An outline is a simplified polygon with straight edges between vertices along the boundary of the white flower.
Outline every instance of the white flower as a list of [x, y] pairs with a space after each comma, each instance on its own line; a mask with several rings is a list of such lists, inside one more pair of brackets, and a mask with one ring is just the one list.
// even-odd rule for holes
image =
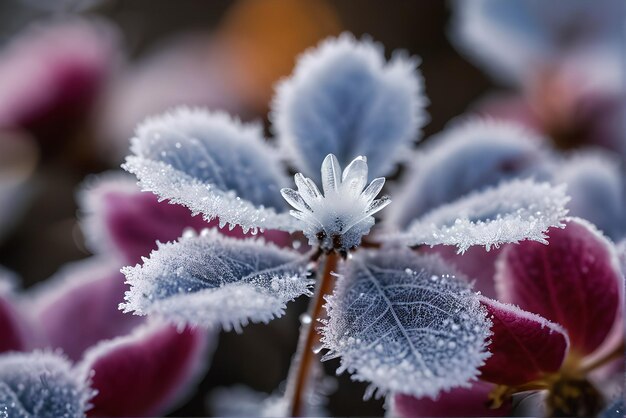
[[290, 210], [291, 215], [303, 222], [302, 228], [311, 245], [318, 245], [325, 251], [337, 250], [343, 253], [358, 246], [362, 236], [367, 234], [374, 223], [373, 215], [392, 202], [387, 196], [374, 200], [386, 182], [383, 177], [374, 179], [366, 188], [368, 173], [367, 158], [363, 156], [357, 157], [348, 165], [343, 173], [335, 155], [329, 153], [322, 163], [321, 170], [322, 185], [324, 194], [320, 193], [319, 189], [312, 180], [299, 173], [295, 174], [295, 181], [298, 191], [284, 187], [280, 192], [287, 202], [297, 210]]

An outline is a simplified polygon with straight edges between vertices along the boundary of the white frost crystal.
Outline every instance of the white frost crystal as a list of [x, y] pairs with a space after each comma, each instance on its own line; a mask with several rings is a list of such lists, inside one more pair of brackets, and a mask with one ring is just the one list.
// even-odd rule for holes
[[323, 195], [313, 181], [299, 173], [294, 176], [298, 191], [287, 188], [281, 190], [282, 195], [295, 210], [290, 211], [291, 215], [303, 222], [302, 228], [311, 245], [318, 245], [326, 251], [335, 250], [346, 252], [360, 244], [362, 236], [367, 234], [374, 223], [373, 215], [392, 202], [385, 196], [375, 200], [385, 182], [384, 178], [376, 178], [366, 188], [368, 172], [366, 158], [362, 156], [355, 158], [342, 173], [338, 160], [333, 154], [329, 154], [324, 160], [321, 167]]

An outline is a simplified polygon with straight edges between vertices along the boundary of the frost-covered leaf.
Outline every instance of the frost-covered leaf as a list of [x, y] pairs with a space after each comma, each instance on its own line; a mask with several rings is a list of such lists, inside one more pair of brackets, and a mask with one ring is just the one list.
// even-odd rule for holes
[[[169, 204], [165, 201], [160, 201], [153, 193], [141, 192], [132, 176], [115, 173], [108, 173], [87, 181], [79, 195], [80, 207], [82, 216], [81, 223], [88, 245], [95, 253], [118, 254], [128, 263], [136, 263], [141, 261], [141, 257], [149, 255], [151, 251], [157, 248], [156, 241], [167, 242], [179, 238], [188, 227], [198, 232], [206, 228], [218, 228], [219, 219], [215, 219], [210, 222], [205, 221], [201, 216], [192, 216], [190, 210], [183, 206]], [[275, 230], [267, 230], [259, 234], [280, 246], [284, 246], [291, 242], [291, 235], [287, 232]], [[238, 226], [232, 229], [222, 228], [220, 232], [224, 235], [241, 238], [252, 234], [244, 234], [242, 228]]]
[[546, 158], [541, 139], [516, 123], [474, 118], [452, 126], [432, 138], [421, 148], [419, 153], [412, 163], [404, 184], [394, 193], [394, 204], [390, 208], [390, 218], [393, 224], [401, 228], [405, 227], [414, 219], [443, 204], [447, 204], [472, 192], [479, 191], [514, 177], [531, 176], [537, 177], [539, 164]]
[[489, 351], [492, 355], [481, 369], [481, 379], [494, 383], [512, 386], [527, 383], [558, 371], [568, 353], [569, 341], [567, 334], [561, 326], [537, 315], [524, 311], [513, 305], [504, 304], [481, 296], [481, 303], [486, 307], [492, 322], [492, 329], [491, 341], [488, 347]]
[[476, 296], [467, 283], [437, 257], [418, 255], [406, 248], [389, 248], [378, 251], [363, 251], [341, 266], [339, 280], [332, 296], [327, 301], [328, 318], [323, 328], [323, 346], [331, 351], [324, 358], [341, 357], [341, 371], [348, 370], [354, 380], [372, 382], [368, 395], [376, 390], [380, 393], [398, 392], [420, 397], [425, 396], [435, 397], [440, 391], [466, 385], [479, 374], [478, 369], [489, 355], [486, 351], [486, 340], [489, 335], [490, 323]]
[[428, 398], [417, 398], [407, 395], [395, 395], [391, 402], [390, 416], [402, 418], [423, 417], [487, 417], [510, 416], [512, 411], [511, 401], [506, 402], [498, 408], [494, 409], [488, 407], [489, 394], [495, 389], [496, 385], [481, 381], [475, 381], [470, 388], [455, 388], [439, 394], [436, 400]]
[[418, 132], [427, 119], [424, 109], [427, 101], [424, 95], [421, 77], [417, 69], [418, 59], [399, 54], [394, 55], [390, 61], [386, 63], [382, 47], [367, 39], [358, 41], [351, 34], [344, 34], [336, 38], [328, 39], [300, 58], [291, 77], [279, 85], [273, 104], [272, 118], [280, 143], [294, 162], [297, 169], [315, 180], [319, 180], [319, 168], [325, 156], [333, 152], [344, 166], [357, 156], [362, 155], [367, 157], [372, 177], [388, 175], [400, 160], [406, 160], [408, 151], [413, 141], [418, 140]]
[[34, 352], [30, 353], [11, 353], [0, 356], [0, 414], [12, 418], [74, 418], [83, 417], [89, 401], [93, 394], [84, 376], [79, 373], [65, 358], [59, 355], [47, 352]]
[[561, 226], [561, 222], [567, 212], [565, 206], [569, 198], [565, 195], [565, 187], [561, 186], [554, 187], [547, 183], [536, 183], [531, 180], [512, 180], [481, 192], [473, 193], [456, 201], [435, 209], [411, 223], [406, 233], [386, 236], [388, 241], [399, 241], [409, 245], [457, 245], [460, 254], [473, 245], [481, 245], [489, 249], [504, 243], [513, 243], [525, 240], [531, 240], [546, 243], [545, 231], [550, 227]]
[[623, 38], [623, 17], [626, 11], [624, 2], [620, 0], [589, 1], [584, 0], [545, 1], [541, 0], [457, 0], [453, 2], [454, 10], [451, 37], [458, 47], [497, 78], [501, 80], [520, 82], [527, 81], [532, 72], [542, 69], [577, 47], [587, 47], [591, 50], [612, 47], [617, 52]]
[[626, 235], [626, 219], [624, 212], [626, 205], [626, 178], [623, 165], [624, 163], [608, 154], [596, 152], [587, 152], [577, 154], [564, 162], [555, 166], [554, 179], [555, 183], [563, 183], [567, 185], [567, 192], [571, 199], [568, 205], [570, 215], [582, 218], [591, 222], [611, 238], [617, 240]]
[[148, 119], [139, 125], [131, 144], [132, 155], [128, 157], [123, 167], [137, 176], [143, 190], [151, 191], [163, 198], [187, 206], [194, 213], [201, 213], [208, 221], [218, 216], [222, 224], [241, 225], [244, 230], [269, 229], [294, 230], [294, 220], [285, 212], [286, 206], [278, 191], [287, 184], [275, 151], [265, 144], [261, 124], [244, 124], [223, 113], [212, 113], [203, 109], [178, 108], [168, 113]]
[[[207, 368], [210, 350], [214, 345], [206, 331], [202, 329], [185, 329], [179, 332], [175, 327], [161, 322], [153, 322], [137, 328], [130, 334], [102, 342], [88, 351], [80, 366], [86, 373], [92, 373], [92, 387], [98, 392], [91, 401], [93, 407], [89, 410], [88, 415], [97, 417], [160, 416], [168, 411], [194, 388]], [[216, 338], [215, 332], [211, 338]]]
[[591, 353], [603, 343], [610, 331], [619, 309], [620, 288], [623, 284], [615, 248], [595, 227], [582, 219], [567, 218], [564, 229], [550, 229], [549, 233], [548, 246], [528, 241], [504, 248], [496, 265], [496, 286], [499, 300], [518, 305], [523, 309], [557, 323], [565, 328], [570, 338], [571, 350], [581, 356]]
[[93, 257], [88, 259], [65, 265], [55, 275], [30, 289], [26, 302], [32, 317], [37, 322], [41, 346], [60, 349], [73, 361], [79, 361], [87, 349], [102, 340], [110, 339], [127, 333], [141, 323], [143, 319], [121, 313], [116, 307], [123, 301], [126, 288], [124, 277], [119, 271], [119, 264], [115, 260]]
[[132, 311], [139, 315], [154, 314], [161, 315], [179, 324], [188, 324], [206, 327], [221, 326], [228, 330], [233, 328], [238, 330], [249, 322], [267, 322], [283, 314], [286, 303], [302, 295], [310, 295], [311, 280], [307, 278], [306, 258], [294, 251], [279, 248], [260, 239], [239, 240], [225, 237], [212, 230], [207, 230], [200, 236], [184, 237], [177, 242], [162, 244], [144, 262], [143, 266], [126, 267], [122, 270], [132, 288], [126, 294], [126, 303], [119, 306], [126, 312]]
[[81, 224], [88, 245], [93, 252], [108, 254], [118, 254], [129, 263], [139, 262], [142, 256], [146, 256], [153, 250], [157, 248], [156, 241], [165, 242], [176, 239], [181, 236], [185, 228], [192, 228], [199, 231], [210, 226], [201, 216], [191, 216], [189, 209], [179, 205], [172, 205], [165, 202], [160, 202], [154, 194], [141, 191], [132, 175], [111, 172], [87, 180], [79, 192], [78, 200], [80, 204]]

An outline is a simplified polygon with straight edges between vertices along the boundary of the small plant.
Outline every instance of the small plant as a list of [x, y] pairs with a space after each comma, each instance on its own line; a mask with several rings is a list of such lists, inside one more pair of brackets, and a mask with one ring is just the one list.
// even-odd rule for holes
[[[175, 242], [163, 244], [139, 265], [122, 269], [131, 287], [121, 308], [134, 314], [163, 316], [181, 326], [220, 327], [239, 331], [250, 322], [266, 322], [283, 314], [287, 302], [302, 295], [313, 296], [308, 315], [303, 319], [300, 341], [283, 399], [283, 414], [302, 415], [307, 391], [316, 384], [310, 381], [317, 346], [327, 350], [324, 359], [341, 357], [341, 371], [348, 370], [354, 380], [371, 382], [366, 396], [401, 393], [417, 397], [436, 397], [441, 391], [471, 384], [490, 355], [488, 347], [492, 324], [487, 311], [464, 277], [436, 256], [419, 254], [413, 249], [421, 245], [456, 245], [460, 253], [477, 244], [489, 248], [529, 239], [545, 243], [545, 230], [560, 225], [566, 212], [564, 188], [527, 180], [510, 180], [433, 209], [407, 223], [401, 231], [393, 218], [385, 228], [377, 230], [374, 215], [393, 202], [386, 196], [376, 199], [385, 184], [384, 176], [393, 173], [399, 163], [411, 161], [411, 147], [425, 119], [423, 90], [416, 59], [397, 53], [386, 63], [380, 45], [344, 34], [303, 55], [292, 77], [280, 84], [271, 114], [278, 147], [264, 141], [260, 125], [242, 123], [224, 114], [201, 109], [179, 108], [140, 124], [123, 168], [137, 175], [141, 187], [174, 204], [183, 204], [209, 221], [218, 218], [220, 227], [239, 227], [253, 235], [273, 230], [304, 233], [311, 248], [305, 252], [268, 243], [262, 237], [242, 239], [225, 237], [217, 231], [188, 232]], [[285, 160], [299, 171], [294, 178], [297, 190], [291, 189], [280, 160]], [[374, 178], [366, 188], [370, 172]]]

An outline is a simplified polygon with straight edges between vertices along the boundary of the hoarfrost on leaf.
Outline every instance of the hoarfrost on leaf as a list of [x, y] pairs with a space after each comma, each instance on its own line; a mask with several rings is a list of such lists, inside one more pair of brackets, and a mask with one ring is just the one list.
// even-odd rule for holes
[[180, 325], [190, 325], [206, 327], [222, 326], [226, 330], [234, 329], [238, 331], [250, 322], [267, 322], [283, 314], [287, 302], [303, 295], [310, 295], [310, 287], [314, 281], [307, 278], [306, 266], [308, 259], [294, 251], [279, 248], [261, 239], [242, 240], [225, 237], [214, 230], [204, 230], [200, 236], [183, 236], [179, 241], [163, 244], [139, 265], [122, 269], [131, 287], [125, 296], [126, 302], [120, 305], [121, 309], [141, 315], [152, 314], [160, 315]]
[[72, 367], [68, 360], [58, 354], [37, 351], [30, 353], [10, 353], [0, 356], [0, 416], [6, 412], [8, 417], [15, 418], [72, 418], [83, 417], [88, 406], [88, 402], [94, 393], [89, 387], [85, 376]]
[[436, 397], [440, 391], [459, 386], [469, 386], [469, 382], [479, 374], [478, 369], [490, 355], [486, 350], [486, 341], [490, 334], [490, 323], [483, 308], [467, 283], [437, 257], [418, 255], [406, 248], [389, 248], [376, 251], [362, 251], [342, 265], [336, 290], [327, 300], [328, 319], [323, 327], [323, 346], [330, 350], [325, 359], [341, 357], [341, 367], [339, 371], [348, 370], [354, 380], [372, 382], [367, 397], [375, 391], [385, 394], [389, 392], [403, 393], [419, 397], [425, 396]]
[[[376, 177], [390, 174], [398, 162], [407, 158], [409, 148], [418, 137], [418, 132], [427, 120], [425, 109], [427, 101], [424, 95], [422, 80], [417, 68], [420, 60], [396, 53], [388, 63], [385, 59], [382, 46], [369, 40], [358, 41], [348, 33], [327, 40], [301, 57], [291, 77], [279, 85], [272, 107], [272, 120], [281, 145], [292, 159], [297, 169], [318, 181], [318, 168], [327, 154], [334, 153], [341, 164], [346, 164], [359, 154], [368, 157], [371, 173]], [[380, 151], [384, 143], [385, 152]]]
[[472, 118], [456, 124], [433, 137], [421, 147], [412, 162], [405, 183], [394, 192], [394, 204], [390, 209], [389, 217], [394, 225], [403, 229], [414, 219], [443, 204], [447, 204], [472, 192], [486, 189], [511, 178], [537, 176], [540, 164], [545, 160], [547, 154], [542, 146], [543, 139], [530, 132], [522, 126], [516, 123], [480, 118]]
[[131, 143], [132, 155], [127, 158], [123, 168], [136, 175], [143, 190], [154, 192], [164, 199], [187, 206], [195, 213], [202, 213], [207, 221], [219, 216], [221, 227], [227, 223], [241, 226], [244, 231], [262, 229], [294, 230], [294, 221], [286, 212], [286, 207], [278, 191], [286, 184], [287, 178], [280, 170], [281, 165], [274, 150], [264, 143], [261, 124], [244, 124], [223, 113], [212, 113], [203, 109], [191, 109], [183, 107], [145, 121], [138, 127]]
[[520, 180], [516, 179], [477, 193], [473, 193], [456, 201], [433, 210], [411, 223], [406, 233], [389, 235], [385, 239], [389, 241], [400, 242], [413, 246], [423, 244], [432, 246], [440, 244], [457, 246], [460, 254], [473, 245], [484, 245], [487, 250], [505, 243], [514, 243], [527, 239], [547, 243], [545, 232], [549, 227], [563, 227], [562, 221], [567, 213], [565, 206], [569, 199], [566, 195], [564, 185], [554, 187], [547, 183], [537, 183], [531, 180]]
[[282, 195], [289, 204], [295, 208], [290, 213], [301, 222], [301, 228], [309, 240], [310, 245], [318, 245], [325, 250], [339, 250], [345, 252], [356, 247], [360, 244], [362, 236], [368, 234], [374, 223], [373, 215], [392, 202], [385, 196], [379, 199], [375, 199], [385, 183], [385, 178], [376, 178], [366, 187], [368, 175], [368, 166], [366, 158], [361, 156], [354, 159], [343, 172], [337, 159], [332, 153], [324, 159], [321, 166], [323, 195], [313, 181], [299, 173], [294, 176], [298, 191], [287, 188], [281, 190]]

